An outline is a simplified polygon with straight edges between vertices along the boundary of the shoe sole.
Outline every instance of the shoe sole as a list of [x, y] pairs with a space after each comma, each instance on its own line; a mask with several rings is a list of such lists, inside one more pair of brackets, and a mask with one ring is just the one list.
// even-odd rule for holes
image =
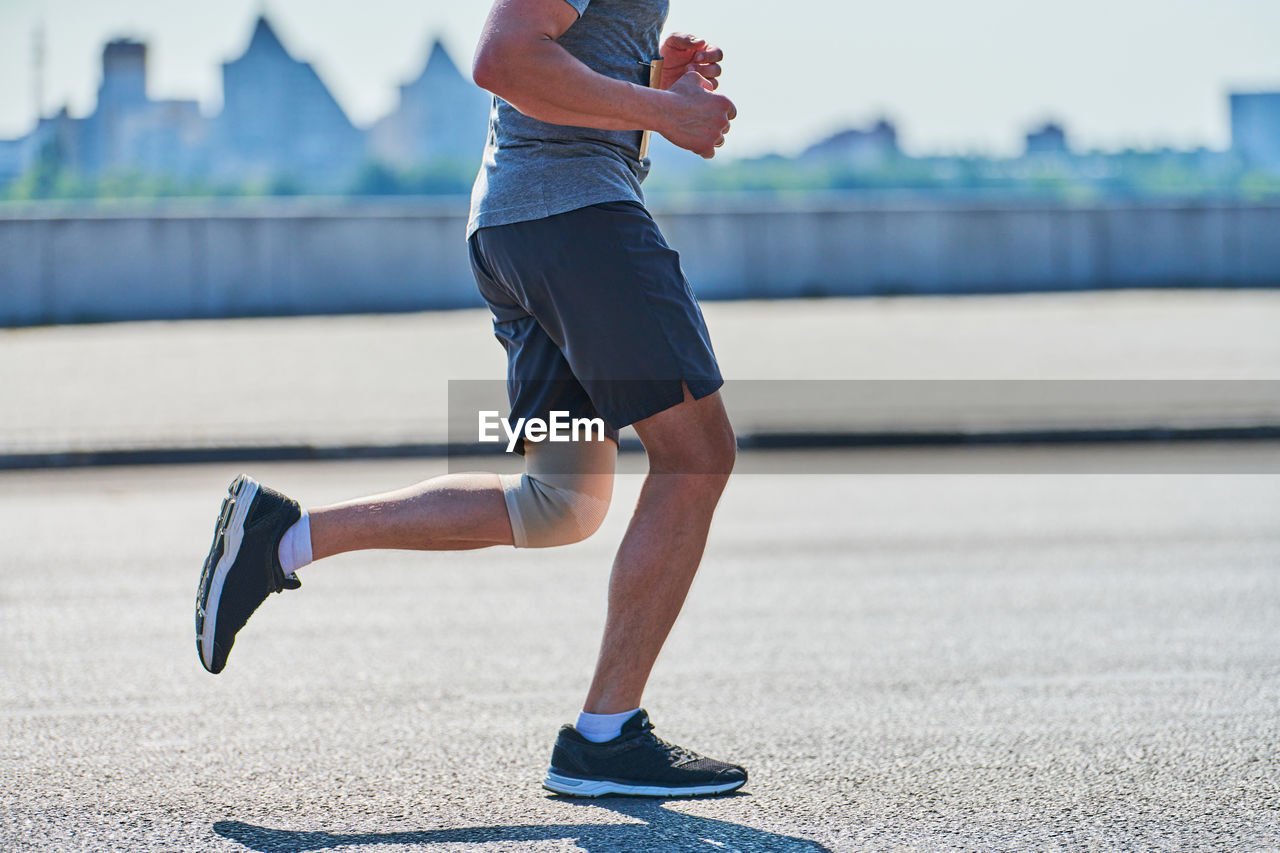
[[620, 796], [655, 797], [695, 797], [728, 793], [742, 787], [746, 780], [727, 783], [690, 786], [669, 787], [633, 784], [604, 779], [588, 779], [571, 777], [549, 770], [543, 782], [543, 787], [556, 793], [577, 797], [594, 798], [613, 795]]
[[243, 539], [245, 521], [259, 489], [258, 483], [246, 475], [240, 475], [231, 485], [221, 507], [212, 545], [203, 567], [200, 586], [201, 594], [197, 602], [196, 617], [197, 650], [204, 669], [217, 675], [221, 670], [212, 668], [218, 609], [222, 590], [228, 574], [238, 555]]

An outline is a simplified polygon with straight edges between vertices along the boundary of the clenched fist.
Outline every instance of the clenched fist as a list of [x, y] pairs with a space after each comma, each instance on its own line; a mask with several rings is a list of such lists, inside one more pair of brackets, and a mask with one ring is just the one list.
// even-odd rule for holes
[[710, 159], [724, 142], [724, 138], [730, 128], [730, 122], [738, 115], [735, 106], [728, 98], [712, 93], [706, 84], [707, 78], [695, 70], [689, 70], [667, 87], [668, 103], [663, 127], [658, 128], [659, 132], [675, 145]]

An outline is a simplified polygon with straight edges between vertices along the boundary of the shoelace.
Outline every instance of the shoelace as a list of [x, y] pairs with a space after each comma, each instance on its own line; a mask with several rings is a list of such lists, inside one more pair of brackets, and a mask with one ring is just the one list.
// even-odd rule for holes
[[632, 736], [631, 740], [651, 746], [664, 754], [674, 763], [679, 762], [681, 763], [695, 761], [703, 758], [703, 756], [689, 749], [667, 742], [653, 733], [654, 724], [646, 719], [641, 729]]
[[700, 754], [678, 745], [670, 743], [652, 733], [651, 726], [643, 732], [642, 738], [647, 741], [655, 748], [666, 755], [674, 763], [682, 763], [695, 761], [702, 758]]

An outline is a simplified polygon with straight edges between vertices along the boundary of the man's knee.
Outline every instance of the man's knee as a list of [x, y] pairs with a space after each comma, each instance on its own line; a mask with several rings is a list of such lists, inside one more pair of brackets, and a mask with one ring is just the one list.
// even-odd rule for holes
[[612, 441], [555, 446], [526, 444], [527, 473], [520, 475], [501, 476], [515, 547], [538, 548], [571, 544], [587, 538], [601, 526], [610, 504], [617, 447]]
[[727, 480], [735, 465], [737, 453], [736, 437], [730, 424], [726, 418], [692, 435], [687, 435], [677, 442], [665, 442], [659, 446], [648, 448], [651, 472], [667, 474], [690, 474], [705, 475], [708, 483]]
[[736, 463], [737, 453], [737, 445], [736, 436], [730, 424], [726, 421], [722, 430], [716, 435], [707, 451], [709, 470], [722, 474], [726, 479], [731, 473]]
[[570, 544], [584, 540], [597, 530], [605, 518], [610, 502], [609, 493], [598, 487], [580, 491], [551, 484], [527, 473], [519, 475], [505, 475], [501, 477], [516, 547], [533, 548], [550, 547]]

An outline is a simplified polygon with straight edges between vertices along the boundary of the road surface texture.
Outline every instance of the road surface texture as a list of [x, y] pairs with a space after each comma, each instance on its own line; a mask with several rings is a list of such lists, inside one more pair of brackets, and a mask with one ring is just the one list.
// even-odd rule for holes
[[[445, 439], [449, 380], [503, 380], [506, 363], [486, 310], [382, 316], [310, 317], [171, 323], [135, 323], [0, 330], [0, 454], [62, 453], [141, 448], [226, 447], [289, 444], [320, 446], [431, 442]], [[764, 427], [829, 429], [812, 406], [784, 407], [757, 423], [759, 406], [778, 392], [738, 394], [736, 383], [763, 380], [1278, 380], [1280, 370], [1280, 290], [1207, 291], [1178, 290], [709, 303], [704, 306], [740, 434]], [[919, 413], [882, 399], [865, 415], [840, 413], [845, 428], [888, 432], [901, 427], [1005, 429], [999, 402], [983, 401], [957, 424], [957, 400], [943, 400]], [[1280, 426], [1280, 401], [1272, 401], [1262, 422]], [[1151, 402], [1149, 390], [1132, 394], [1140, 415]], [[1083, 426], [1106, 426], [1114, 411], [1099, 419], [1086, 411]], [[1197, 413], [1180, 400], [1172, 407], [1178, 415]], [[281, 370], [288, 371], [288, 388], [281, 389]], [[1065, 425], [1079, 428], [1081, 418], [1068, 418]]]
[[[272, 598], [244, 631], [222, 676], [208, 676], [196, 660], [192, 620], [195, 584], [221, 494], [236, 469], [218, 465], [7, 473], [0, 476], [0, 843], [4, 851], [612, 851], [1280, 851], [1280, 477], [1251, 474], [944, 475], [932, 473], [954, 450], [898, 451], [897, 475], [803, 475], [780, 473], [737, 477], [724, 499], [701, 575], [659, 664], [645, 702], [666, 738], [749, 766], [752, 780], [740, 795], [708, 801], [567, 801], [539, 789], [556, 728], [578, 711], [601, 627], [608, 564], [638, 490], [638, 477], [622, 477], [606, 526], [588, 543], [546, 552], [348, 554], [303, 570], [304, 589]], [[312, 504], [407, 483], [440, 468], [439, 460], [256, 465], [253, 473]], [[1277, 447], [1255, 442], [1228, 450], [1240, 472]], [[1067, 448], [985, 450], [987, 454], [1069, 454]], [[1180, 453], [1178, 447], [1132, 447], [1125, 455]]]

